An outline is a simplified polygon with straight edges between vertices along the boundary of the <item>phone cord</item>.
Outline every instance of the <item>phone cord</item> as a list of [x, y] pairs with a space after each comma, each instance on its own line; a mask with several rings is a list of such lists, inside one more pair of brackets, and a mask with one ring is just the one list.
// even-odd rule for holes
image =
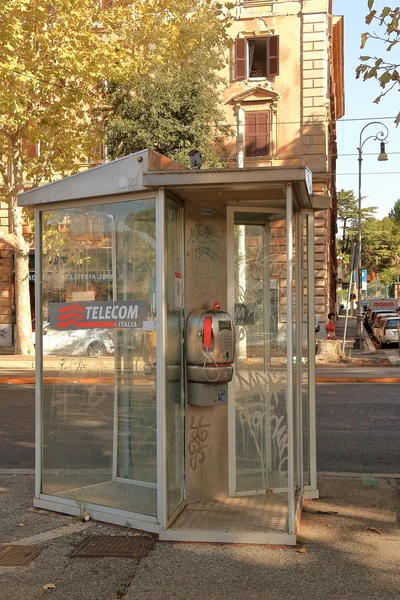
[[[203, 350], [204, 356], [205, 354], [205, 359], [203, 365], [203, 374], [205, 378], [209, 383], [213, 383], [217, 382], [220, 376], [220, 368], [219, 366], [212, 357], [210, 352], [205, 351]], [[206, 372], [206, 368], [207, 358], [211, 360], [217, 368], [217, 375], [215, 379], [211, 379], [207, 376]]]

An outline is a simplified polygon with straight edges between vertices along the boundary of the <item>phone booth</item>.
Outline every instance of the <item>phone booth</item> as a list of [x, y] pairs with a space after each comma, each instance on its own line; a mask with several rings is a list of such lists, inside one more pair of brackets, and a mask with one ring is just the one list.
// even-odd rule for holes
[[317, 497], [315, 431], [314, 312], [314, 211], [327, 208], [329, 199], [312, 194], [312, 176], [308, 168], [292, 167], [215, 170], [189, 170], [152, 151], [143, 151], [20, 195], [20, 205], [36, 208], [36, 483], [34, 506], [75, 515], [88, 511], [92, 518], [157, 533], [164, 540], [295, 544], [303, 497]]

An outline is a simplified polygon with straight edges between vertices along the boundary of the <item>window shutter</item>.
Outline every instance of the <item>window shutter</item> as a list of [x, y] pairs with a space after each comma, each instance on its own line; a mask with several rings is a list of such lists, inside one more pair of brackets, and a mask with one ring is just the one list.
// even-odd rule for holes
[[246, 75], [246, 40], [243, 38], [236, 38], [235, 43], [235, 80], [241, 80], [245, 79]]
[[263, 112], [245, 112], [245, 157], [255, 157], [268, 156], [270, 153], [270, 111]]
[[270, 36], [268, 39], [267, 49], [268, 67], [268, 75], [272, 77], [279, 75], [279, 36]]
[[34, 158], [39, 155], [38, 154], [38, 148], [37, 144], [24, 139], [22, 142], [22, 150], [26, 155], [26, 156], [30, 158]]

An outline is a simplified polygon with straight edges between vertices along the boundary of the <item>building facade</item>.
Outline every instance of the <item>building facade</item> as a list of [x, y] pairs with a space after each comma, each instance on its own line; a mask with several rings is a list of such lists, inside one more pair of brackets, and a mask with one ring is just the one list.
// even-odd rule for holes
[[343, 53], [343, 18], [332, 15], [332, 0], [237, 0], [233, 13], [234, 19], [230, 32], [233, 44], [224, 75], [229, 83], [223, 95], [226, 118], [236, 133], [228, 142], [229, 167], [247, 167], [306, 166], [311, 170], [313, 178], [313, 192], [330, 199], [330, 208], [316, 213], [315, 244], [316, 286], [315, 293], [316, 313], [321, 320], [335, 307], [337, 270], [335, 241], [336, 227], [336, 197], [335, 176], [337, 151], [336, 146], [336, 121], [344, 115]]

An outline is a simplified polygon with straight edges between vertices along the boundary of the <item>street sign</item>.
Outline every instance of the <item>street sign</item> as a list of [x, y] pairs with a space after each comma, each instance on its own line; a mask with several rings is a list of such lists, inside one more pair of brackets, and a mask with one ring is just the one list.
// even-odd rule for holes
[[[367, 289], [367, 270], [362, 270], [361, 273], [361, 290], [366, 291]], [[357, 283], [358, 282], [357, 275], [357, 270], [354, 270], [353, 277], [353, 281]]]
[[367, 270], [362, 270], [361, 273], [362, 274], [361, 279], [361, 289], [365, 291], [367, 290]]

